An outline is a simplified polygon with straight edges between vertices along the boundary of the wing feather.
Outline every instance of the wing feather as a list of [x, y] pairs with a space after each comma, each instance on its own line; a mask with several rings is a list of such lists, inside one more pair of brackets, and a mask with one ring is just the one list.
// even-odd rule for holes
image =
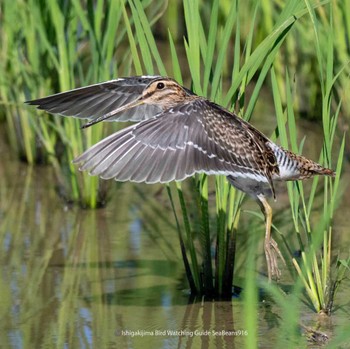
[[[45, 110], [49, 112], [66, 116], [72, 116], [77, 118], [88, 119], [92, 121], [112, 112], [120, 107], [137, 99], [142, 93], [146, 86], [154, 80], [159, 78], [159, 76], [142, 76], [138, 77], [121, 78], [105, 82], [71, 90], [66, 92], [55, 94], [47, 97], [25, 102], [31, 105], [36, 105], [38, 109]], [[144, 104], [117, 114], [107, 119], [106, 121], [141, 121], [150, 118], [159, 113], [162, 109], [156, 105]]]
[[[207, 115], [202, 112], [208, 105], [206, 100], [199, 98], [194, 98], [193, 100], [176, 108], [172, 108], [171, 112], [164, 111], [156, 116], [122, 130], [108, 137], [91, 148], [73, 161], [83, 164], [79, 167], [83, 170], [89, 170], [91, 175], [98, 175], [105, 179], [112, 178], [121, 181], [131, 180], [130, 181], [151, 183], [160, 182], [164, 183], [174, 180], [182, 180], [196, 173], [203, 172], [209, 174], [222, 174], [245, 178], [245, 177], [264, 182], [268, 182], [264, 175], [260, 173], [255, 162], [244, 158], [245, 152], [244, 145], [249, 144], [248, 135], [241, 130], [236, 135], [240, 145], [231, 144], [229, 139], [225, 141], [226, 133], [233, 132], [229, 124], [219, 135], [208, 126], [208, 121], [203, 119]], [[221, 122], [219, 117], [214, 115], [218, 119], [213, 121]]]

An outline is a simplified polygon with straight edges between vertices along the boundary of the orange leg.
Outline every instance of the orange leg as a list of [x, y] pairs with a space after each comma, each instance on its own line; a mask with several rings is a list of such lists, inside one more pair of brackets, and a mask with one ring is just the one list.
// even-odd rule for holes
[[271, 283], [272, 277], [279, 279], [281, 275], [281, 273], [278, 267], [277, 256], [281, 258], [285, 265], [285, 261], [279, 249], [276, 241], [271, 237], [272, 215], [272, 211], [271, 207], [268, 203], [264, 195], [260, 194], [257, 197], [259, 201], [258, 202], [265, 217], [266, 230], [265, 235], [265, 242], [264, 246], [266, 259], [267, 263], [268, 273], [268, 278]]

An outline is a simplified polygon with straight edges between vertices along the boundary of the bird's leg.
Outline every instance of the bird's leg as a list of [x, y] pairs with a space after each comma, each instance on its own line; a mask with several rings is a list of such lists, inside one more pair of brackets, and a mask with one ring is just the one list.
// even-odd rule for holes
[[279, 280], [281, 273], [278, 267], [277, 260], [277, 256], [279, 256], [285, 264], [285, 261], [279, 249], [276, 241], [271, 237], [272, 215], [272, 210], [265, 197], [263, 194], [257, 195], [259, 205], [265, 217], [266, 230], [265, 235], [265, 240], [264, 247], [268, 270], [268, 278], [270, 283], [273, 277]]

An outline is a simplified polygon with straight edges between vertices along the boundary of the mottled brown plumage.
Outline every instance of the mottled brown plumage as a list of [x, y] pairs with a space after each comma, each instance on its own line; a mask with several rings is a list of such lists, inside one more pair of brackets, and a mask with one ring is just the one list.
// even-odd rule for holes
[[277, 264], [277, 255], [283, 259], [276, 242], [270, 237], [272, 213], [271, 208], [267, 203], [266, 196], [271, 194], [275, 196], [274, 181], [305, 179], [317, 174], [334, 176], [334, 172], [312, 161], [284, 149], [274, 143], [251, 125], [227, 110], [203, 97], [198, 96], [172, 79], [158, 76], [143, 76], [118, 79], [58, 94], [28, 102], [50, 112], [90, 120], [82, 127], [88, 127], [100, 121], [133, 121], [137, 123], [107, 137], [76, 158], [73, 162], [81, 164], [81, 169], [105, 179], [114, 178], [119, 181], [130, 181], [150, 183], [176, 181], [182, 180], [196, 173], [217, 174], [225, 174], [232, 185], [257, 199], [266, 218], [265, 252], [267, 261], [269, 278], [281, 276]]

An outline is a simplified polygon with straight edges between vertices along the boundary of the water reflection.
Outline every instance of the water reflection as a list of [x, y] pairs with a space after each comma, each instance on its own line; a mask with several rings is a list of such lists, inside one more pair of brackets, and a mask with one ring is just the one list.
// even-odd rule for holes
[[[53, 174], [49, 168], [39, 167], [33, 169], [10, 159], [5, 148], [1, 144], [0, 185], [0, 302], [1, 329], [0, 348], [118, 348], [122, 347], [135, 348], [242, 348], [246, 339], [242, 300], [236, 299], [226, 302], [195, 300], [189, 298], [177, 236], [168, 201], [162, 186], [116, 185], [114, 199], [107, 208], [94, 211], [65, 207], [55, 191]], [[259, 333], [264, 348], [273, 348], [273, 338], [277, 337], [281, 321], [279, 308], [268, 300], [260, 304], [259, 315]], [[245, 248], [249, 231], [241, 231], [238, 244], [236, 283], [244, 278]], [[287, 224], [282, 200], [279, 205], [276, 209], [275, 222], [279, 224]], [[248, 214], [242, 218], [250, 220], [250, 228], [264, 223], [258, 219], [253, 220]], [[345, 315], [349, 306], [346, 299], [343, 311]], [[311, 324], [315, 320], [306, 318], [305, 322]]]
[[[1, 255], [0, 310], [2, 325], [1, 347], [12, 348], [64, 347], [79, 348], [91, 347], [106, 348], [120, 347], [123, 342], [128, 347], [187, 348], [200, 346], [206, 348], [215, 343], [221, 347], [234, 347], [233, 336], [213, 335], [212, 331], [232, 331], [234, 327], [232, 306], [231, 302], [190, 302], [184, 279], [183, 266], [179, 253], [177, 237], [169, 212], [165, 212], [166, 202], [162, 205], [163, 211], [159, 213], [159, 200], [167, 200], [160, 188], [148, 186], [146, 196], [141, 186], [125, 185], [118, 188], [116, 195], [119, 199], [105, 209], [90, 211], [65, 207], [52, 186], [54, 179], [50, 169], [42, 167], [33, 169], [23, 164], [9, 161], [0, 171], [1, 191], [0, 214], [2, 218], [0, 227]], [[137, 335], [135, 331], [144, 331], [142, 335]], [[144, 200], [147, 196], [147, 207]]]

